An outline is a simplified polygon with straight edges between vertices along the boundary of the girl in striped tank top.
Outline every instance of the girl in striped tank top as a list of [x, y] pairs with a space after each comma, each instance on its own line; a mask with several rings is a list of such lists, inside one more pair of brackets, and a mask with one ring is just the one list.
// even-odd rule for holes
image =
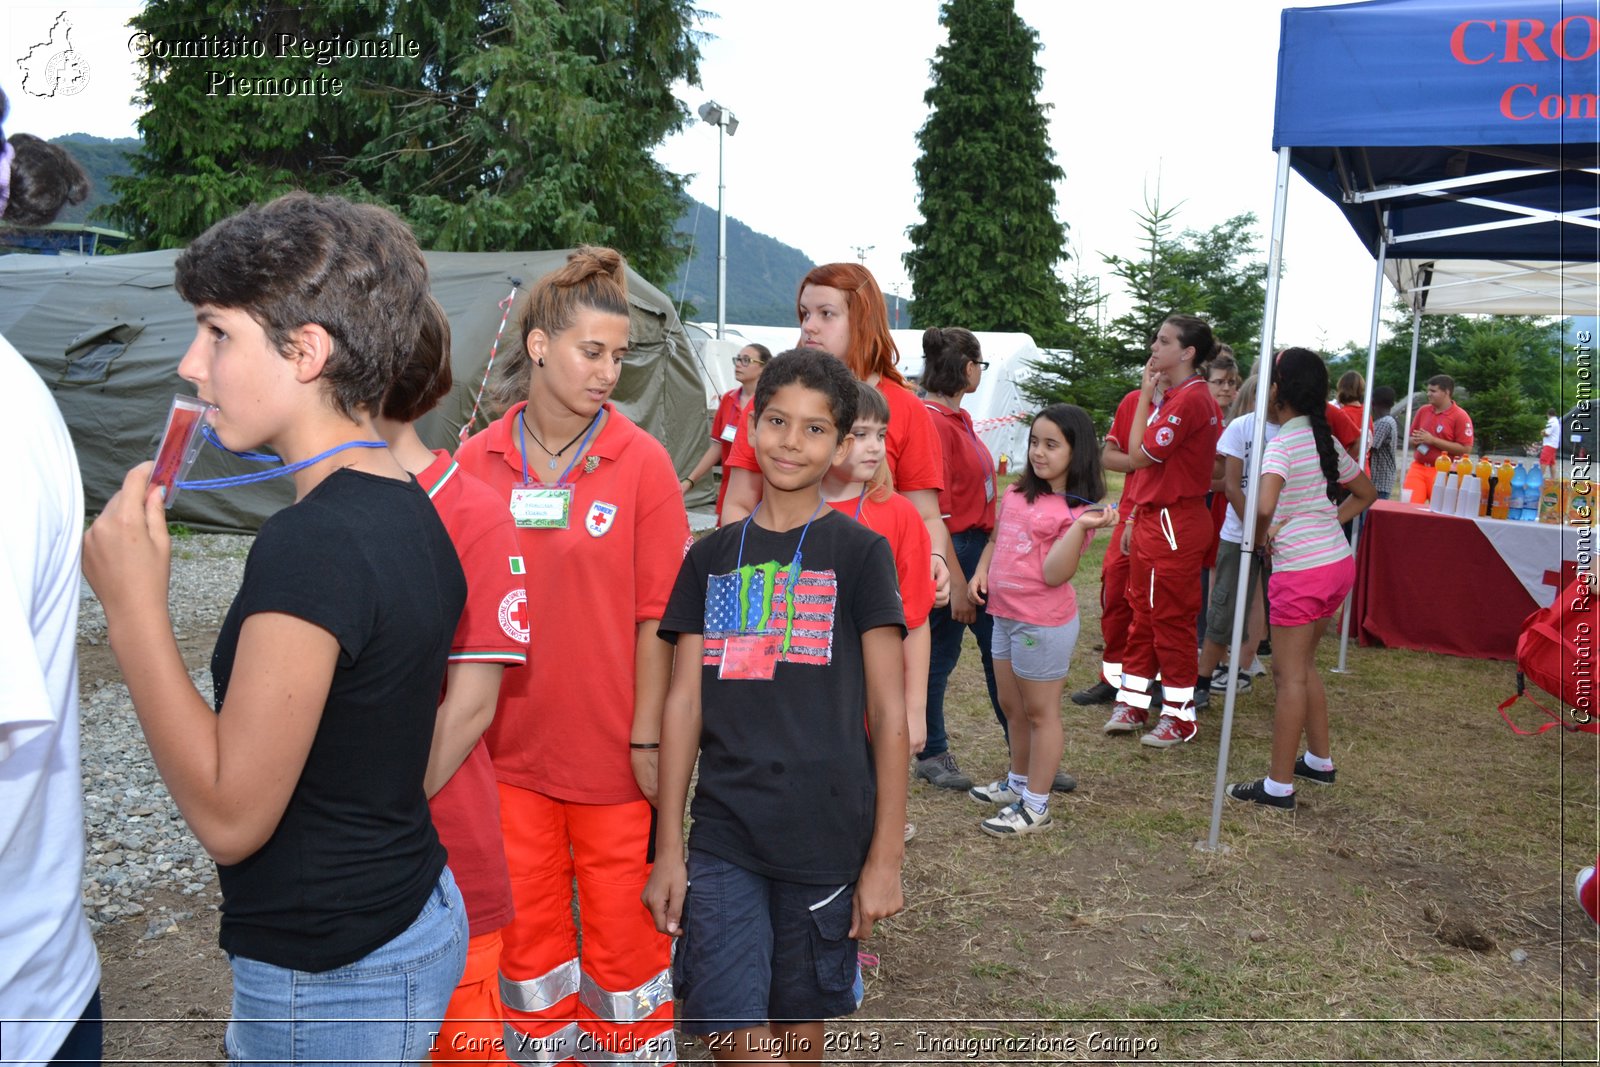
[[[1377, 496], [1370, 481], [1334, 438], [1326, 420], [1327, 368], [1320, 355], [1299, 347], [1278, 352], [1272, 369], [1269, 408], [1282, 430], [1263, 452], [1256, 540], [1258, 551], [1270, 552], [1272, 571], [1268, 584], [1276, 703], [1269, 775], [1254, 782], [1230, 784], [1228, 794], [1235, 799], [1293, 810], [1296, 778], [1331, 785], [1335, 780], [1325, 691], [1314, 661], [1316, 646], [1354, 583], [1354, 559], [1339, 527], [1369, 506]], [[1336, 484], [1351, 492], [1341, 505], [1334, 502]], [[1298, 756], [1301, 735], [1306, 736], [1306, 753]]]

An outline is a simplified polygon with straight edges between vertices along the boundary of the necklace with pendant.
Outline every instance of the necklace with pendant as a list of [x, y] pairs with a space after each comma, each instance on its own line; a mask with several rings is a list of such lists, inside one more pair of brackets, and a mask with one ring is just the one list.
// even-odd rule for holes
[[524, 432], [544, 451], [550, 456], [548, 463], [548, 469], [552, 471], [557, 469], [559, 458], [585, 435], [597, 422], [601, 413], [597, 411], [590, 423], [557, 451], [551, 451], [529, 427], [524, 412], [519, 415]]

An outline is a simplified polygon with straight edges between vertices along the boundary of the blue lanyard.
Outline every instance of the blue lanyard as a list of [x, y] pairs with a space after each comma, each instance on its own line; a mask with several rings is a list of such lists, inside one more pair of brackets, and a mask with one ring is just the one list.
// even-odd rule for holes
[[857, 502], [853, 518], [859, 523], [862, 511], [865, 500], [871, 485], [864, 483], [863, 488]]
[[202, 421], [200, 431], [205, 440], [213, 446], [242, 459], [253, 462], [282, 462], [280, 457], [275, 455], [245, 451], [239, 452], [228, 448], [216, 435], [214, 430], [207, 424]]
[[[787, 603], [784, 648], [788, 648], [792, 626], [797, 581], [801, 566], [801, 549], [810, 525], [827, 504], [820, 500], [817, 508], [804, 525], [792, 560], [788, 568], [786, 580], [786, 599]], [[758, 623], [763, 613], [761, 601], [762, 592], [752, 581], [746, 596], [746, 603], [741, 605], [740, 632], [747, 632]], [[735, 573], [742, 572], [742, 559], [748, 527], [758, 513], [763, 502], [758, 502], [755, 509], [742, 525]]]
[[[595, 432], [604, 409], [600, 412], [597, 412], [572, 459], [554, 484], [558, 487], [568, 485], [567, 478], [588, 445]], [[532, 485], [527, 461], [525, 409], [518, 415], [519, 435], [521, 442], [521, 454], [523, 479], [522, 484], [525, 486]]]
[[1087, 499], [1068, 492], [1063, 491], [1063, 495], [1066, 499], [1079, 502], [1092, 508], [1103, 508], [1106, 506], [1098, 502]]
[[[212, 479], [179, 481], [175, 484], [181, 489], [203, 491], [220, 489], [266, 481], [294, 473], [313, 465], [340, 452], [353, 448], [387, 448], [387, 441], [349, 441], [309, 458], [275, 469]], [[244, 458], [261, 459], [273, 458], [256, 454], [244, 453]]]

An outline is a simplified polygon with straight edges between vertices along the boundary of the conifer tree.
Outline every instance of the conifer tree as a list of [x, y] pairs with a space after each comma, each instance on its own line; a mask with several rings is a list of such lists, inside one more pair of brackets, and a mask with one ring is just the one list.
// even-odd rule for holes
[[[683, 183], [653, 160], [653, 147], [688, 118], [671, 89], [676, 79], [698, 80], [690, 0], [594, 0], [578, 5], [551, 0], [336, 0], [293, 6], [199, 0], [150, 0], [133, 24], [156, 41], [192, 40], [204, 36], [261, 45], [266, 55], [216, 59], [145, 57], [141, 92], [148, 109], [139, 122], [145, 144], [132, 177], [117, 182], [115, 215], [147, 247], [178, 247], [230, 212], [297, 187], [385, 203], [410, 221], [424, 247], [466, 251], [550, 248], [593, 242], [617, 246], [648, 278], [669, 279], [683, 252], [674, 232]], [[416, 46], [394, 54], [334, 58], [327, 63], [278, 47], [283, 35], [306, 42], [405, 42]], [[323, 81], [287, 96], [283, 84], [339, 78], [338, 96]], [[253, 91], [275, 80], [278, 93]], [[217, 83], [218, 72], [233, 74], [232, 83]]]
[[1049, 144], [1045, 105], [1038, 100], [1043, 77], [1036, 59], [1039, 35], [1016, 15], [1013, 0], [945, 0], [939, 16], [949, 35], [933, 59], [933, 83], [924, 96], [931, 113], [917, 136], [921, 154], [915, 166], [923, 220], [907, 231], [914, 249], [903, 257], [913, 285], [914, 310], [919, 324], [963, 326], [975, 330], [1027, 332], [1041, 345], [1062, 340], [1064, 286], [1055, 269], [1066, 258], [1065, 223], [1057, 218], [1055, 184], [1063, 176]]

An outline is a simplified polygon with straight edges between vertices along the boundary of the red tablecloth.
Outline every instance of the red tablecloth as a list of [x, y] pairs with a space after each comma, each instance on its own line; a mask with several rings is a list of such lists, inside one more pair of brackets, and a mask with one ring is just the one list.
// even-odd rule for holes
[[[1573, 575], [1581, 541], [1594, 531], [1555, 525], [1439, 515], [1409, 504], [1381, 500], [1366, 512], [1358, 546], [1352, 621], [1359, 643], [1446, 653], [1477, 658], [1512, 660], [1521, 625], [1529, 614], [1548, 603]], [[1584, 555], [1592, 557], [1594, 545], [1589, 539]]]

